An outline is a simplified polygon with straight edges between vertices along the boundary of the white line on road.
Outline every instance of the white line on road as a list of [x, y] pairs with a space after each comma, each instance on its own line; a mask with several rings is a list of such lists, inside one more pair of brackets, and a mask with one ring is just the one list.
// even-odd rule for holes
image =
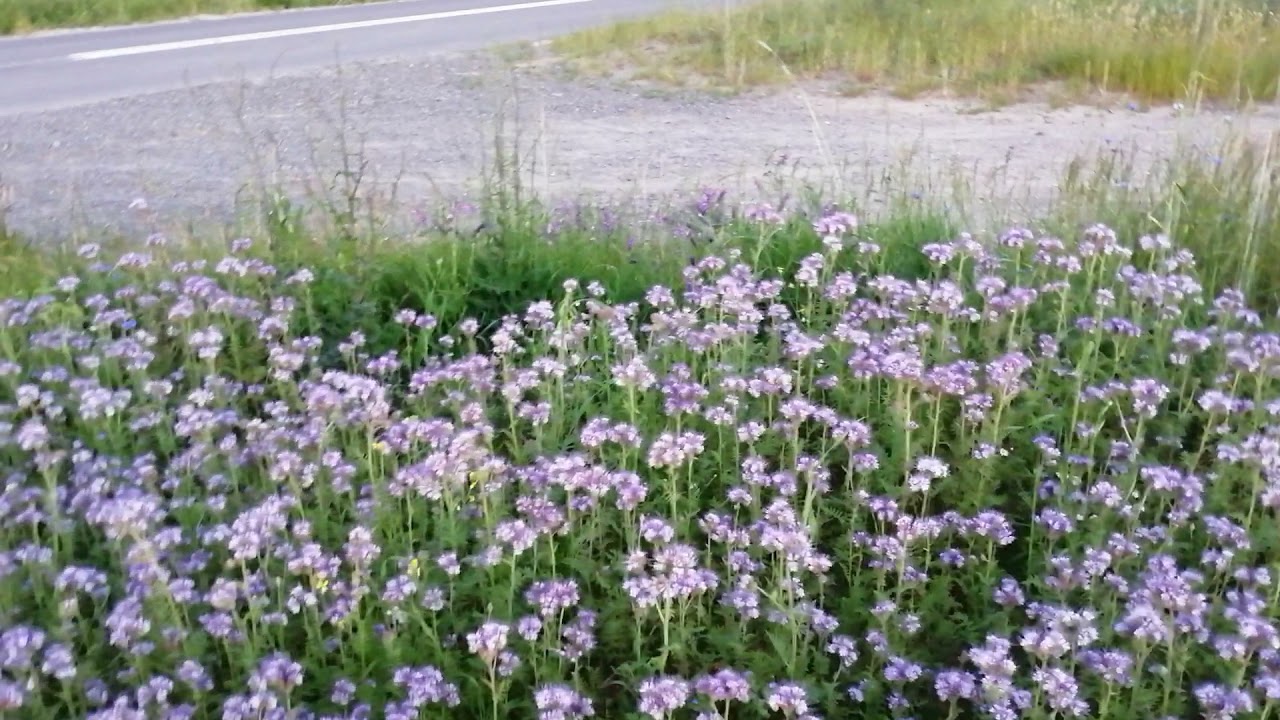
[[67, 56], [70, 60], [79, 61], [102, 59], [269, 39], [426, 21], [500, 13], [593, 2], [595, 0], [537, 0], [539, 1], [404, 16], [275, 30], [117, 48], [76, 53]]

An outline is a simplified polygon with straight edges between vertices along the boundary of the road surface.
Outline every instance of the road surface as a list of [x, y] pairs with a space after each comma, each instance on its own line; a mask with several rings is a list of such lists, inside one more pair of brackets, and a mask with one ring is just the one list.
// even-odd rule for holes
[[717, 7], [726, 0], [398, 0], [391, 2], [200, 18], [149, 24], [51, 32], [0, 39], [0, 116], [60, 109], [215, 82], [295, 74], [348, 62], [422, 58], [435, 53], [471, 50], [502, 43], [542, 39], [566, 32], [676, 6]]

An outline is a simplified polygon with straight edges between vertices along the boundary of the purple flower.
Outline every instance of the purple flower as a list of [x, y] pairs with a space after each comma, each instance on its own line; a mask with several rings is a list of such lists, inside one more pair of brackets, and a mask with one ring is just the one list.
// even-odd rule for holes
[[26, 694], [21, 685], [4, 679], [0, 677], [0, 711], [18, 710], [24, 706], [26, 698]]
[[844, 635], [836, 635], [831, 638], [827, 645], [826, 650], [840, 659], [840, 667], [843, 669], [851, 666], [858, 660], [858, 654], [856, 650], [855, 640], [851, 637]]
[[856, 703], [861, 703], [865, 701], [865, 691], [868, 680], [865, 679], [851, 685], [846, 689], [846, 693], [850, 700]]
[[1024, 387], [1022, 376], [1032, 368], [1032, 362], [1027, 356], [1020, 352], [1012, 352], [1001, 356], [989, 362], [985, 367], [988, 384], [994, 395], [1007, 399], [1021, 391]]
[[657, 383], [657, 378], [645, 364], [643, 358], [636, 356], [626, 363], [615, 365], [612, 369], [612, 373], [615, 384], [623, 388], [643, 391], [649, 389]]
[[764, 702], [769, 709], [775, 712], [781, 712], [787, 718], [798, 718], [808, 713], [809, 701], [806, 690], [802, 685], [792, 682], [775, 682], [769, 684], [765, 691]]
[[855, 233], [860, 225], [857, 217], [849, 212], [835, 211], [824, 215], [813, 222], [814, 231], [823, 236], [840, 236]]
[[1020, 607], [1025, 601], [1025, 597], [1016, 579], [1009, 577], [1004, 577], [993, 592], [993, 598], [997, 603], [1006, 608]]
[[982, 645], [971, 648], [967, 653], [970, 661], [985, 675], [992, 676], [1010, 677], [1016, 672], [1016, 666], [1009, 656], [1011, 645], [1007, 639], [992, 635], [988, 635]]
[[434, 586], [424, 588], [421, 599], [421, 605], [426, 609], [433, 612], [438, 612], [446, 606], [445, 592], [442, 588]]
[[495, 663], [500, 652], [506, 648], [510, 627], [505, 623], [489, 621], [483, 624], [475, 631], [468, 634], [466, 639], [469, 651], [477, 656], [487, 665], [491, 666]]
[[45, 633], [37, 629], [25, 626], [18, 626], [5, 630], [0, 636], [0, 668], [16, 671], [26, 671], [31, 668], [36, 654], [43, 648], [45, 641]]
[[562, 684], [545, 684], [534, 690], [534, 703], [539, 712], [539, 720], [578, 720], [594, 716], [592, 701], [570, 687]]
[[412, 708], [420, 708], [430, 704], [443, 704], [449, 707], [455, 707], [460, 704], [461, 700], [458, 688], [447, 681], [438, 669], [430, 665], [419, 667], [398, 667], [393, 674], [393, 682], [407, 693], [407, 701]]
[[1075, 526], [1073, 521], [1065, 514], [1053, 508], [1046, 508], [1036, 515], [1036, 522], [1045, 528], [1050, 538], [1059, 538], [1072, 532]]
[[343, 707], [347, 706], [353, 699], [357, 690], [356, 685], [350, 680], [346, 678], [339, 678], [334, 681], [330, 697], [331, 702]]
[[713, 703], [726, 702], [737, 702], [744, 703], [749, 700], [751, 687], [750, 682], [750, 674], [725, 668], [715, 672], [697, 677], [694, 682], [694, 686], [697, 692], [705, 697]]
[[540, 633], [542, 628], [542, 623], [541, 619], [535, 616], [525, 616], [518, 621], [516, 627], [517, 632], [521, 637], [527, 641], [532, 642], [536, 640]]
[[595, 612], [581, 608], [573, 621], [565, 626], [561, 631], [563, 646], [557, 651], [561, 656], [572, 661], [576, 661], [582, 658], [596, 646], [596, 641], [594, 629], [597, 617]]
[[1129, 388], [1131, 395], [1134, 411], [1139, 417], [1149, 419], [1155, 417], [1161, 405], [1170, 392], [1168, 387], [1156, 380], [1148, 378], [1140, 378], [1133, 381]]
[[261, 556], [287, 528], [288, 508], [294, 503], [281, 496], [275, 495], [269, 497], [260, 504], [240, 514], [231, 525], [231, 531], [226, 543], [235, 560], [249, 560]]
[[41, 666], [41, 672], [50, 677], [60, 680], [68, 680], [75, 677], [77, 671], [74, 657], [70, 649], [65, 645], [59, 643], [50, 645], [44, 650]]
[[108, 639], [113, 646], [123, 649], [134, 650], [141, 639], [151, 631], [151, 623], [145, 616], [141, 599], [135, 596], [127, 596], [116, 604], [104, 622], [109, 633]]
[[1132, 682], [1132, 670], [1134, 662], [1131, 656], [1121, 650], [1087, 650], [1080, 654], [1082, 665], [1108, 683], [1123, 686], [1129, 686]]
[[650, 447], [648, 455], [648, 463], [650, 467], [659, 468], [676, 469], [691, 461], [703, 451], [705, 438], [702, 434], [694, 431], [688, 431], [677, 434], [664, 433], [654, 440]]
[[1254, 688], [1266, 702], [1273, 702], [1280, 701], [1280, 670], [1273, 668], [1260, 670], [1254, 679]]
[[1145, 570], [1139, 578], [1140, 585], [1132, 591], [1120, 617], [1113, 626], [1118, 632], [1152, 643], [1164, 644], [1180, 633], [1198, 634], [1204, 631], [1207, 620], [1208, 600], [1205, 594], [1193, 590], [1204, 579], [1198, 572], [1179, 570], [1175, 558], [1161, 553], [1149, 559]]
[[526, 601], [532, 605], [536, 606], [539, 613], [543, 618], [551, 618], [556, 616], [562, 611], [576, 605], [579, 601], [579, 592], [577, 583], [572, 579], [561, 580], [535, 581], [526, 591], [524, 596]]
[[779, 225], [784, 224], [786, 220], [784, 216], [767, 203], [761, 203], [759, 204], [748, 204], [744, 209], [744, 217], [751, 221], [767, 225]]
[[639, 535], [648, 542], [655, 544], [668, 544], [675, 538], [675, 530], [669, 523], [658, 517], [646, 515], [640, 518], [639, 525]]
[[973, 675], [967, 671], [959, 670], [946, 670], [938, 673], [935, 679], [935, 690], [940, 700], [944, 702], [953, 702], [960, 699], [971, 699], [975, 697], [976, 685]]
[[249, 687], [256, 692], [263, 692], [269, 690], [279, 691], [288, 694], [303, 681], [303, 667], [284, 653], [276, 652], [261, 661], [249, 680]]
[[1230, 720], [1243, 713], [1250, 713], [1254, 711], [1255, 703], [1251, 694], [1247, 690], [1209, 683], [1196, 685], [1193, 691], [1195, 697], [1201, 708], [1203, 716], [1206, 720]]
[[883, 673], [886, 681], [897, 684], [909, 683], [920, 678], [925, 670], [918, 664], [898, 656], [891, 656], [884, 669]]
[[1056, 712], [1075, 717], [1086, 715], [1089, 710], [1088, 704], [1078, 697], [1079, 689], [1076, 680], [1065, 671], [1059, 668], [1040, 668], [1033, 672], [1032, 678], [1043, 691], [1046, 702]]
[[643, 680], [639, 687], [639, 711], [657, 720], [662, 720], [682, 707], [687, 703], [690, 691], [689, 683], [680, 677], [662, 676]]

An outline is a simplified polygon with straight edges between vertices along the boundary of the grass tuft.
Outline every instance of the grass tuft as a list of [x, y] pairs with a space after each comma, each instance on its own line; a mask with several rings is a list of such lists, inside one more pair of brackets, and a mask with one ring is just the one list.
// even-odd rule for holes
[[642, 77], [670, 80], [700, 80], [737, 88], [786, 80], [780, 61], [802, 78], [838, 77], [847, 84], [884, 86], [906, 96], [933, 90], [1001, 95], [1049, 80], [1064, 81], [1077, 92], [1123, 92], [1148, 101], [1193, 97], [1235, 102], [1275, 97], [1280, 76], [1280, 25], [1273, 0], [876, 0], [767, 0], [714, 13], [679, 11], [571, 34], [555, 42], [557, 49], [589, 69], [613, 68], [623, 64]]
[[1140, 181], [1138, 169], [1127, 162], [1125, 153], [1116, 153], [1086, 169], [1078, 165], [1069, 169], [1062, 183], [1062, 196], [1052, 212], [1057, 227], [1077, 228], [1096, 217], [1104, 217], [1122, 234], [1133, 236], [1158, 232], [1172, 237], [1196, 257], [1200, 279], [1215, 292], [1238, 287], [1256, 308], [1271, 315], [1280, 309], [1280, 277], [1273, 269], [1280, 266], [1280, 181], [1275, 170], [1280, 134], [1274, 134], [1259, 140], [1231, 139], [1216, 147], [1183, 150]]

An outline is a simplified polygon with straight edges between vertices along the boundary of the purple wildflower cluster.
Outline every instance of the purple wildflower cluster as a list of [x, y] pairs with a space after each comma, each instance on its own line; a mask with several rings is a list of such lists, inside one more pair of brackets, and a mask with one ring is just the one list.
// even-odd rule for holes
[[[216, 262], [180, 257], [159, 246], [109, 259], [95, 246], [50, 294], [0, 299], [0, 713], [17, 717], [293, 719], [460, 717], [834, 718], [1267, 717], [1280, 702], [1280, 334], [1234, 290], [1207, 297], [1188, 254], [1160, 236], [1128, 245], [1102, 225], [1071, 241], [1016, 228], [986, 243], [967, 235], [921, 248], [924, 272], [897, 278], [851, 214], [827, 212], [803, 235], [809, 249], [780, 273], [753, 264], [788, 220], [772, 207], [754, 206], [744, 246], [694, 258], [680, 283], [614, 302], [601, 284], [578, 281], [485, 329], [473, 318], [452, 326], [409, 309], [331, 344], [316, 336], [314, 273], [280, 268], [247, 242]], [[700, 197], [696, 214], [719, 221], [722, 196]]]

